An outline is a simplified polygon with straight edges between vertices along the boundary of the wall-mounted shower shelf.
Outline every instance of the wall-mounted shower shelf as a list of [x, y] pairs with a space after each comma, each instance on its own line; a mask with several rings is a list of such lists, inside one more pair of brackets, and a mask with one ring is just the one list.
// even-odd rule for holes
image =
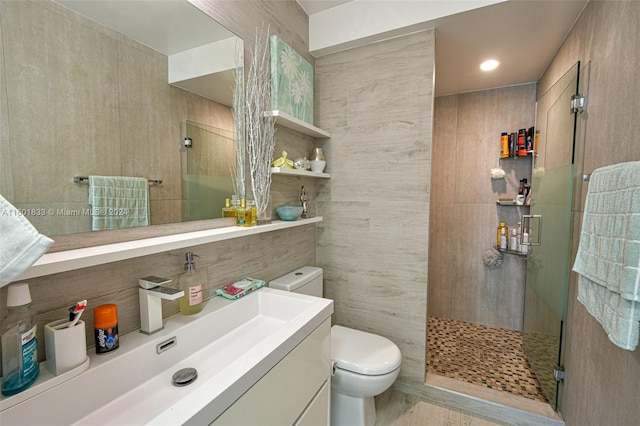
[[533, 155], [533, 157], [537, 157], [540, 155], [539, 154], [529, 151], [526, 156], [516, 156], [504, 157], [499, 157], [499, 160], [518, 159], [531, 159]]
[[502, 253], [513, 255], [515, 255], [525, 260], [527, 259], [527, 254], [525, 254], [521, 252], [508, 249], [502, 249], [498, 247], [495, 247], [495, 249]]
[[517, 204], [515, 200], [509, 201], [502, 200], [497, 200], [496, 203], [497, 205], [511, 207], [530, 207], [529, 205], [519, 204]]

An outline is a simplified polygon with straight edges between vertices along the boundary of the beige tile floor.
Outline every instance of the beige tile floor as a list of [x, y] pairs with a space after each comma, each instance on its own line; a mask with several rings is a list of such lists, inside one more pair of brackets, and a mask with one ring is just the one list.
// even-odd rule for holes
[[376, 426], [494, 426], [499, 424], [470, 415], [454, 409], [444, 407], [430, 403], [412, 395], [406, 394], [391, 388], [382, 394], [376, 397]]
[[[450, 319], [428, 316], [428, 349], [426, 370], [428, 374], [434, 374], [458, 380], [542, 402], [547, 402], [539, 382], [531, 369], [524, 352], [522, 332], [470, 323]], [[554, 365], [551, 359], [548, 365]]]

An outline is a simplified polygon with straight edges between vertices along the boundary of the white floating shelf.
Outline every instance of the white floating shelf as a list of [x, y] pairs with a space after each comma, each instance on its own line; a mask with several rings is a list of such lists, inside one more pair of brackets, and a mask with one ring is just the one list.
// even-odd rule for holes
[[274, 117], [276, 124], [280, 125], [299, 132], [316, 138], [329, 138], [331, 137], [330, 133], [292, 116], [280, 110], [275, 110], [265, 113]]
[[278, 174], [296, 176], [300, 176], [316, 178], [330, 178], [330, 174], [321, 172], [314, 172], [305, 170], [285, 168], [275, 167], [271, 167], [271, 174]]
[[275, 220], [270, 224], [248, 227], [232, 226], [151, 238], [64, 251], [45, 254], [30, 268], [18, 278], [25, 279], [89, 267], [157, 253], [226, 240], [321, 222], [323, 217], [318, 216], [312, 218], [289, 221]]

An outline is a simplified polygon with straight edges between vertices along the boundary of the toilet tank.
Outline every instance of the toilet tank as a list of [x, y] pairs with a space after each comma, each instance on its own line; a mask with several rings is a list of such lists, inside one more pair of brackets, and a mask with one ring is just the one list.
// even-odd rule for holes
[[323, 272], [321, 268], [305, 266], [273, 280], [268, 283], [269, 287], [276, 289], [314, 296], [319, 297], [323, 297]]

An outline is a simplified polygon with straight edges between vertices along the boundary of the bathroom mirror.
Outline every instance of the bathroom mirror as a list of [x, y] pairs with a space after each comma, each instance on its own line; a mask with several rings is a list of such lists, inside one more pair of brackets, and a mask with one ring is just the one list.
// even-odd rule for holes
[[44, 234], [49, 236], [92, 231], [87, 181], [74, 182], [74, 177], [94, 175], [142, 177], [163, 182], [149, 185], [149, 205], [152, 226], [189, 221], [186, 175], [187, 153], [184, 144], [187, 120], [203, 127], [219, 129], [227, 138], [235, 138], [232, 100], [235, 72], [242, 72], [244, 47], [242, 40], [185, 0], [141, 1], [73, 0], [41, 1], [2, 0], [0, 7], [0, 192]]
[[233, 132], [204, 125], [187, 120], [186, 127], [186, 134], [188, 139], [186, 175], [183, 180], [187, 182], [187, 220], [201, 220], [222, 217], [222, 210], [225, 206], [225, 200], [235, 192], [230, 165], [236, 163], [236, 147]]

